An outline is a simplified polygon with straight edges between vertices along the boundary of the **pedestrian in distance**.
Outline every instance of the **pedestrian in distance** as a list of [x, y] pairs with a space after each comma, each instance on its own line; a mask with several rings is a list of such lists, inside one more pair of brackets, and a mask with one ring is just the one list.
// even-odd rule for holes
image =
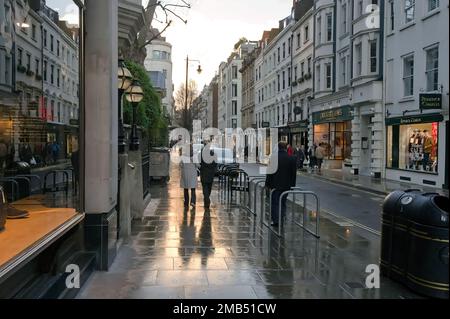
[[317, 145], [316, 144], [312, 144], [314, 145], [310, 147], [308, 153], [309, 162], [309, 166], [312, 173], [315, 169], [316, 165], [316, 158], [315, 154], [317, 147]]
[[325, 155], [325, 148], [323, 147], [323, 143], [320, 143], [315, 152], [315, 156], [317, 161], [318, 172], [320, 173], [322, 168], [323, 162]]
[[294, 151], [294, 155], [297, 161], [297, 169], [302, 170], [304, 165], [304, 162], [306, 157], [304, 149], [304, 146], [301, 146], [297, 145]]
[[291, 145], [289, 143], [287, 146], [287, 152], [289, 156], [294, 156], [294, 151]]
[[270, 191], [274, 190], [271, 201], [272, 203], [271, 209], [272, 227], [279, 227], [279, 208], [281, 203], [282, 213], [282, 218], [285, 218], [287, 197], [283, 197], [280, 204], [280, 198], [283, 193], [290, 190], [296, 186], [297, 169], [296, 158], [288, 155], [287, 150], [287, 144], [284, 142], [280, 142], [278, 146], [278, 154], [274, 154], [273, 156], [278, 156], [278, 160], [277, 171], [273, 174], [268, 174], [266, 178], [266, 186]]
[[198, 185], [198, 164], [194, 163], [193, 154], [193, 149], [192, 145], [187, 146], [188, 154], [183, 154], [183, 148], [180, 148], [180, 156], [182, 156], [180, 164], [180, 174], [181, 172], [180, 186], [184, 191], [184, 207], [188, 209], [189, 205], [194, 209], [196, 205], [196, 189]]
[[[211, 202], [210, 197], [212, 190], [214, 180], [217, 170], [217, 157], [213, 150], [209, 150], [208, 146], [201, 154], [200, 178], [202, 186], [204, 199], [204, 206], [206, 211], [209, 211]], [[204, 156], [208, 154], [208, 149], [210, 157]]]

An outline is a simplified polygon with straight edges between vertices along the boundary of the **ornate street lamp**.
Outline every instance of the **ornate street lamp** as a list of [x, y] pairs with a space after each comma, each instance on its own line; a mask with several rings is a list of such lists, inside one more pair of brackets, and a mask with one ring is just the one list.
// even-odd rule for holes
[[131, 85], [126, 92], [126, 97], [127, 101], [131, 103], [133, 108], [132, 129], [131, 141], [129, 150], [134, 151], [139, 151], [139, 138], [137, 132], [137, 125], [136, 116], [138, 104], [142, 101], [144, 96], [142, 87], [138, 81], [134, 80]]
[[127, 68], [123, 59], [119, 59], [118, 76], [118, 101], [119, 125], [118, 140], [119, 154], [124, 154], [126, 149], [125, 134], [123, 123], [123, 114], [122, 109], [123, 95], [126, 90], [132, 85], [133, 79], [131, 72]]
[[188, 104], [189, 84], [189, 63], [192, 62], [197, 62], [199, 63], [197, 71], [198, 74], [201, 74], [203, 70], [202, 69], [199, 60], [190, 60], [188, 55], [186, 58], [186, 75], [185, 94], [185, 101], [184, 120], [184, 124], [186, 129], [188, 129], [189, 125], [188, 120], [189, 120], [188, 113], [189, 115]]

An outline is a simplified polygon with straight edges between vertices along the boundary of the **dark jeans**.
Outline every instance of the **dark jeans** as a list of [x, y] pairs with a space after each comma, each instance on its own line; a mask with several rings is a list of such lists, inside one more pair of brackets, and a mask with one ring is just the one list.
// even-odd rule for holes
[[209, 208], [211, 203], [210, 196], [212, 191], [213, 183], [202, 183], [203, 193], [204, 198], [204, 202], [205, 208]]
[[423, 166], [423, 170], [426, 171], [430, 160], [430, 154], [428, 153], [424, 153]]
[[[273, 223], [278, 224], [279, 222], [279, 211], [280, 199], [281, 195], [287, 190], [275, 190], [272, 195], [271, 215]], [[282, 201], [281, 206], [282, 204], [282, 216], [284, 217], [286, 213], [286, 210], [287, 196], [285, 196]]]
[[[189, 189], [184, 189], [184, 202], [185, 206], [188, 206], [189, 204]], [[196, 203], [196, 189], [191, 189], [191, 205], [195, 205]]]

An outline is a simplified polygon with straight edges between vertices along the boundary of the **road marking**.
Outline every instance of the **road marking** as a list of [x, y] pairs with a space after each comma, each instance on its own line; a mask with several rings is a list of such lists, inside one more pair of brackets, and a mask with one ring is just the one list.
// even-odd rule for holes
[[[374, 234], [378, 236], [381, 236], [381, 232], [359, 223], [353, 220], [343, 216], [338, 215], [327, 210], [323, 209], [320, 211], [331, 216], [342, 219], [347, 222], [351, 224], [356, 227], [360, 228]], [[335, 223], [339, 225], [339, 223], [337, 222]]]

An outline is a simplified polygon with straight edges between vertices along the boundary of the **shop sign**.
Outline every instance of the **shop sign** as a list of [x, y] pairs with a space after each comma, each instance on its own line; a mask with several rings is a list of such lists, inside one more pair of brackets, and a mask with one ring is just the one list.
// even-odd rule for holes
[[79, 124], [79, 120], [75, 119], [71, 119], [70, 121], [70, 125], [74, 126], [78, 126]]
[[386, 125], [390, 126], [399, 125], [407, 125], [416, 124], [427, 123], [442, 122], [444, 117], [440, 114], [429, 114], [427, 115], [422, 115], [406, 117], [398, 118], [394, 118], [386, 119]]
[[270, 126], [270, 122], [262, 122], [262, 127], [265, 128], [269, 128]]
[[309, 125], [309, 121], [307, 120], [302, 120], [304, 121], [300, 121], [291, 123], [288, 124], [291, 130], [291, 133], [298, 133], [308, 131]]
[[313, 123], [316, 124], [336, 122], [340, 122], [352, 120], [353, 118], [351, 111], [352, 113], [352, 108], [349, 106], [346, 106], [338, 108], [323, 111], [319, 112], [313, 113]]
[[442, 94], [420, 94], [420, 109], [442, 109]]

